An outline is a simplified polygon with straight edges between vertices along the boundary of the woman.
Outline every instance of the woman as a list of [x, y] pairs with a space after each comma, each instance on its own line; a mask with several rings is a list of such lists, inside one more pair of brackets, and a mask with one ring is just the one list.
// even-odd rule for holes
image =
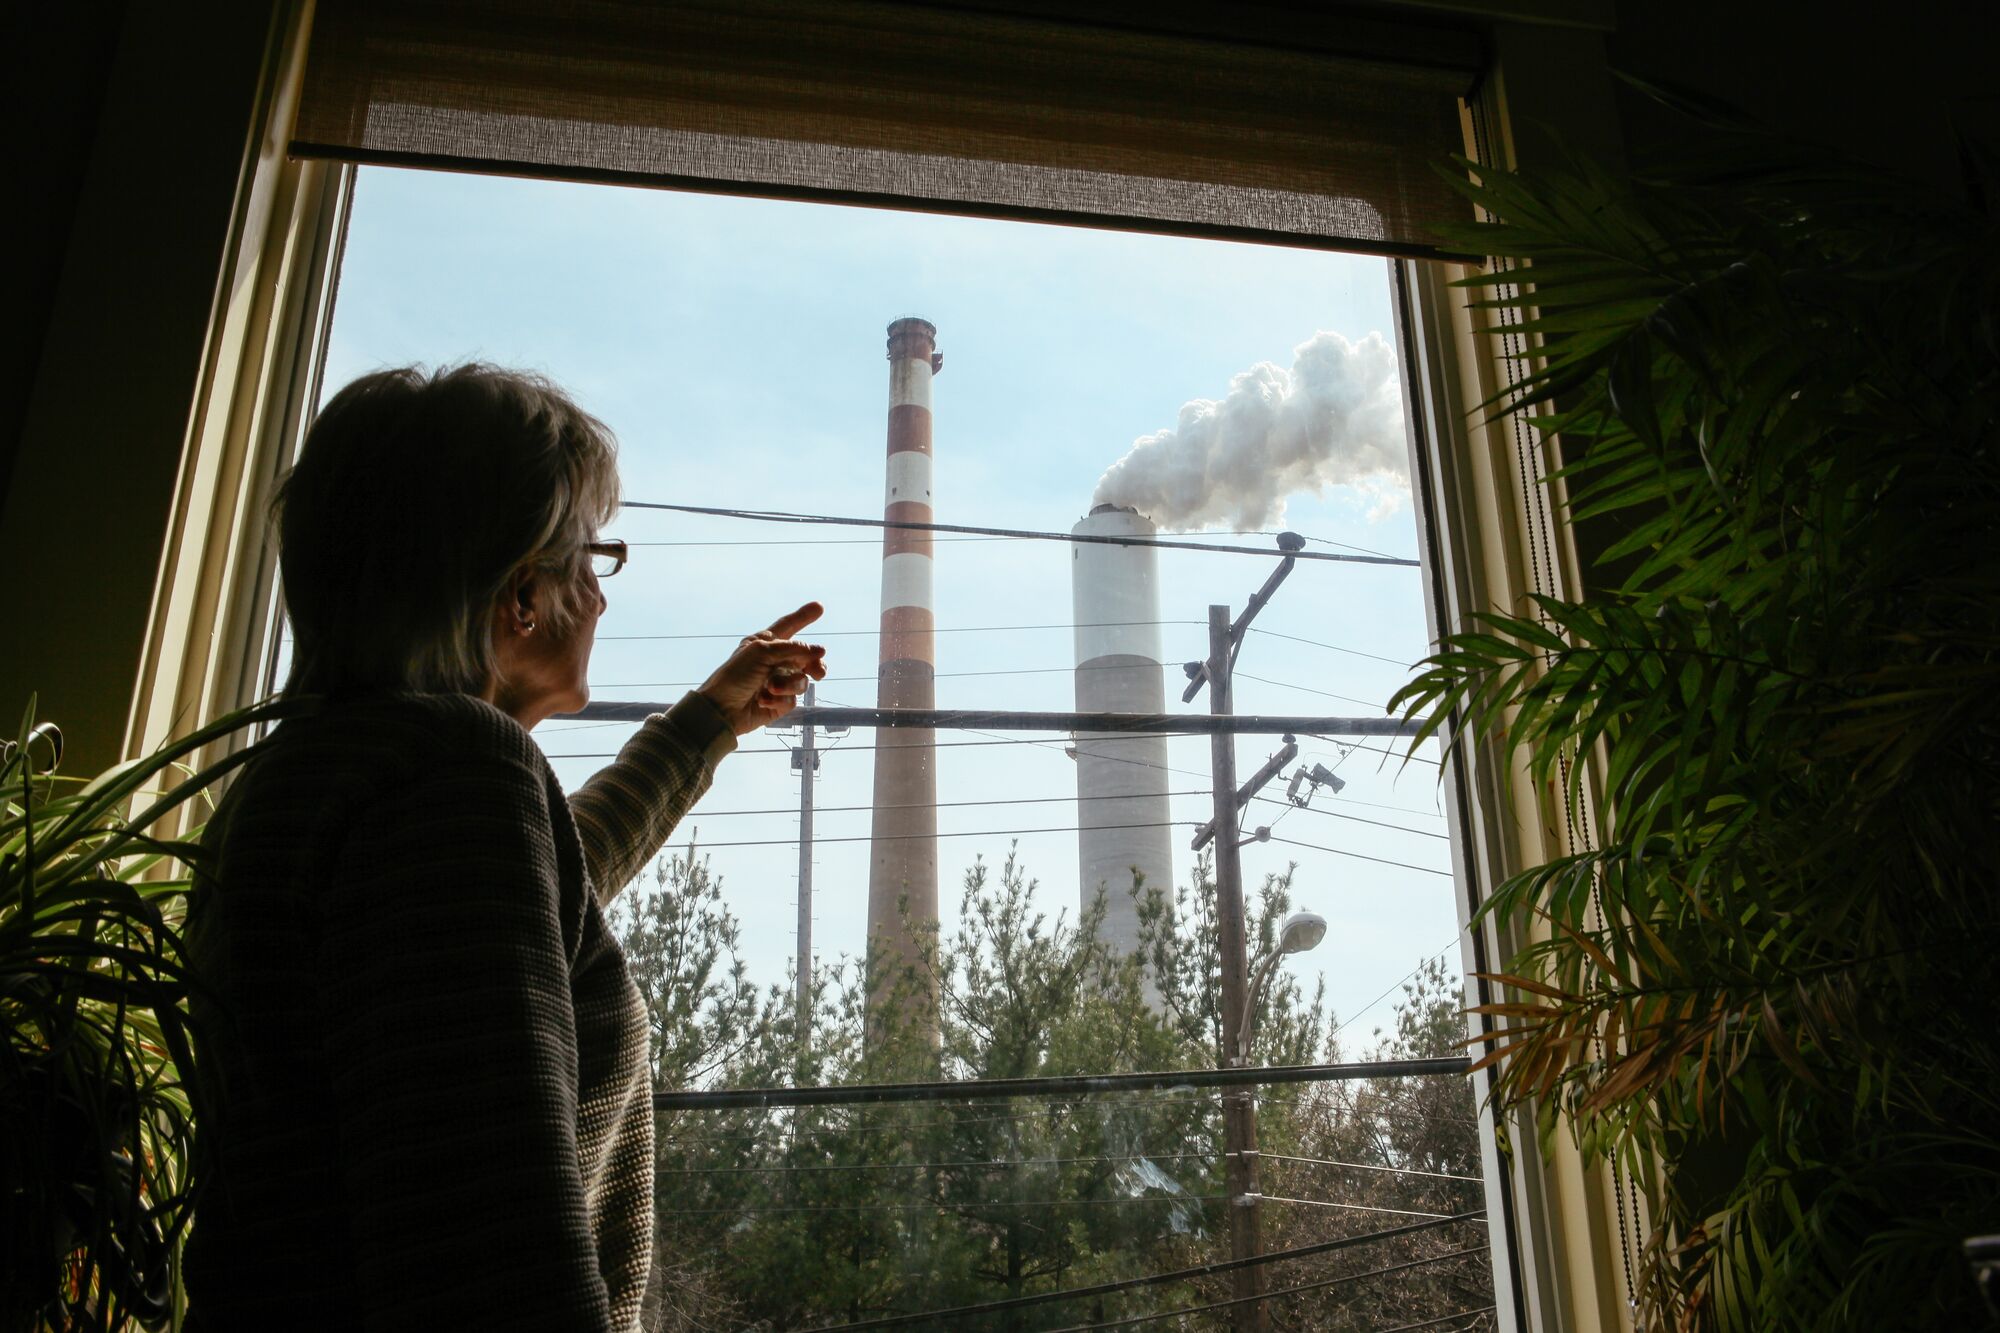
[[319, 696], [316, 712], [281, 724], [224, 800], [204, 840], [212, 852], [191, 909], [190, 956], [199, 980], [202, 1199], [187, 1261], [193, 1328], [626, 1330], [639, 1326], [651, 1249], [653, 1144], [644, 1009], [600, 908], [652, 858], [742, 734], [786, 714], [808, 678], [824, 676], [823, 650], [792, 638], [821, 611], [810, 603], [746, 640], [702, 688], [644, 723], [610, 766], [567, 800], [528, 730], [547, 717], [582, 707], [603, 578], [622, 566], [625, 548], [598, 535], [619, 504], [610, 433], [547, 381], [474, 364], [432, 374], [406, 368], [366, 376], [341, 390], [316, 420], [278, 502], [283, 585], [295, 646], [287, 694]]

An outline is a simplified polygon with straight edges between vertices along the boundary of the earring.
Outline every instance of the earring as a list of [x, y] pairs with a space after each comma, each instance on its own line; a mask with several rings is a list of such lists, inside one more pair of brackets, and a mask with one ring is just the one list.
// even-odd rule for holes
[[531, 634], [535, 631], [536, 625], [535, 621], [526, 621], [522, 627], [523, 634]]

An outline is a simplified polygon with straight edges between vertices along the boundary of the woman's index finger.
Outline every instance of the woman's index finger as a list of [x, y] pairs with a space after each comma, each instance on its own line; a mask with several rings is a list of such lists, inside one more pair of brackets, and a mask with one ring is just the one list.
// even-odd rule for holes
[[819, 619], [825, 609], [820, 603], [812, 600], [774, 622], [768, 632], [776, 638], [787, 639], [794, 637], [798, 631]]

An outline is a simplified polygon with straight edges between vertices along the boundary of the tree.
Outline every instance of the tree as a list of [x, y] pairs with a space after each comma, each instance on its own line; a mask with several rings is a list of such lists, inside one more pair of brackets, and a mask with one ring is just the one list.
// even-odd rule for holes
[[[658, 1189], [665, 1326], [793, 1327], [947, 1308], [1177, 1268], [1212, 1259], [1227, 1232], [1217, 1099], [1190, 1091], [1018, 1101], [973, 1101], [663, 1114]], [[902, 1042], [882, 997], [847, 963], [815, 976], [809, 1077], [875, 1083], [913, 1075], [957, 1079], [1213, 1067], [1220, 1019], [1214, 961], [1213, 887], [1205, 860], [1171, 896], [1137, 883], [1145, 929], [1141, 956], [1115, 958], [1096, 936], [1101, 903], [1072, 919], [1040, 910], [1035, 882], [1012, 854], [997, 871], [976, 860], [964, 877], [958, 930], [923, 951], [910, 991], [939, 994], [939, 1046]], [[670, 859], [615, 912], [663, 1049], [662, 1087], [689, 1076], [732, 1086], [778, 1086], [798, 1073], [788, 989], [754, 995], [735, 960], [735, 929], [718, 882], [693, 849]], [[1477, 1159], [1468, 1095], [1457, 1083], [1458, 1114], [1432, 1135], [1403, 1126], [1390, 1089], [1372, 1099], [1325, 1087], [1264, 1098], [1259, 1126], [1268, 1150], [1394, 1168], [1409, 1162]], [[956, 1326], [1025, 1330], [1178, 1308], [1226, 1298], [1226, 1281], [1197, 1281], [1023, 1309]], [[1485, 1304], [1441, 1305], [1430, 1285], [1369, 1280], [1338, 1289], [1338, 1301], [1291, 1298], [1279, 1326], [1310, 1327], [1326, 1312], [1351, 1313], [1361, 1327]], [[1276, 1064], [1337, 1058], [1332, 1016], [1281, 977], [1261, 1010], [1257, 1050]], [[1308, 1167], [1299, 1190], [1402, 1209], [1429, 1208], [1405, 1174]], [[1428, 1053], [1445, 1040], [1448, 985], [1441, 970], [1420, 975], [1398, 1016], [1398, 1040]], [[1396, 1215], [1299, 1207], [1277, 1229], [1274, 1247], [1373, 1229]], [[1268, 949], [1290, 904], [1290, 873], [1263, 884], [1250, 909], [1250, 937]], [[1360, 1271], [1392, 1261], [1375, 1247], [1315, 1265], [1307, 1276]], [[1432, 1234], [1399, 1245], [1395, 1261], [1436, 1256], [1457, 1243]], [[1162, 960], [1159, 1013], [1147, 1004], [1140, 959]]]

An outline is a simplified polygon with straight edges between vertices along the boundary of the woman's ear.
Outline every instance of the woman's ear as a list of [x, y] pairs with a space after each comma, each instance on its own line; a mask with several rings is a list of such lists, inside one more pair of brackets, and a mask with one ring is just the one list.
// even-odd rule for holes
[[497, 622], [499, 630], [510, 636], [534, 634], [541, 618], [543, 594], [542, 582], [537, 571], [530, 567], [516, 570], [509, 578], [499, 597]]

